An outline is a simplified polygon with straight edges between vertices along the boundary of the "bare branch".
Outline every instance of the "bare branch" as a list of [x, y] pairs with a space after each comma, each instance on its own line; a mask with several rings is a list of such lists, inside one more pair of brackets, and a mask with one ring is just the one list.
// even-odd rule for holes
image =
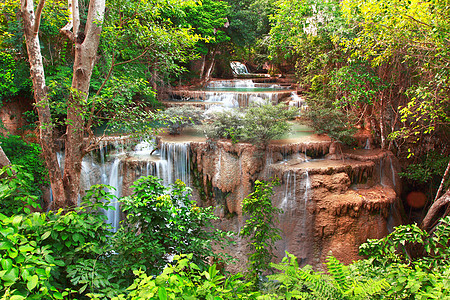
[[431, 28], [433, 27], [429, 24], [428, 24], [416, 19], [413, 17], [409, 15], [405, 16], [416, 22], [423, 25], [428, 27]]
[[36, 35], [37, 35], [39, 30], [41, 17], [43, 8], [45, 3], [45, 0], [40, 0], [40, 1], [36, 9], [35, 16], [35, 21], [33, 29], [33, 33]]

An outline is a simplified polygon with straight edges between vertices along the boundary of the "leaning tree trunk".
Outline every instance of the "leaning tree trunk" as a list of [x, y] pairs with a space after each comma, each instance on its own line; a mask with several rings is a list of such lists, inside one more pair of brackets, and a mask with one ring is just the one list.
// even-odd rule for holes
[[32, 0], [21, 0], [21, 12], [23, 20], [23, 24], [26, 43], [31, 73], [31, 77], [33, 85], [35, 105], [38, 114], [40, 126], [40, 131], [39, 136], [44, 158], [49, 172], [49, 178], [54, 198], [54, 207], [64, 207], [66, 202], [61, 172], [54, 147], [53, 132], [53, 125], [51, 117], [44, 70], [42, 56], [40, 48], [39, 36], [38, 35], [41, 15], [45, 0], [40, 0], [35, 14], [34, 9], [34, 4]]
[[8, 158], [4, 152], [1, 146], [0, 147], [0, 168], [4, 168], [2, 167], [7, 166], [11, 164], [10, 160]]
[[81, 164], [87, 146], [84, 141], [85, 123], [83, 114], [86, 114], [86, 102], [88, 96], [91, 76], [96, 61], [98, 48], [105, 9], [105, 0], [90, 0], [89, 9], [85, 31], [84, 40], [80, 33], [74, 37], [75, 45], [75, 59], [73, 69], [72, 92], [69, 100], [67, 117], [68, 121], [65, 145], [65, 161], [63, 178], [66, 196], [70, 205], [76, 205], [80, 190]]
[[432, 204], [422, 222], [421, 227], [428, 232], [431, 231], [438, 222], [440, 218], [444, 217], [449, 214], [450, 202], [450, 188], [445, 194]]

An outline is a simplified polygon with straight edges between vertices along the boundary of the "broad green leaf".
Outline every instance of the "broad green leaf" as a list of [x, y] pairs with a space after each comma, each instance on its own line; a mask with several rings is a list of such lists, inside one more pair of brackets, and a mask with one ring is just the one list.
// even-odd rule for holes
[[34, 276], [29, 277], [29, 279], [27, 283], [27, 288], [31, 291], [35, 288], [37, 284], [39, 279], [37, 275], [32, 275]]

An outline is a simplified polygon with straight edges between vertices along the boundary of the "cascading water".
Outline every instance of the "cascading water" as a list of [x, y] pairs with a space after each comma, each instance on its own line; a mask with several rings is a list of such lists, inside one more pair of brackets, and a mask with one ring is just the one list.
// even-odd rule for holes
[[295, 107], [299, 109], [299, 112], [302, 112], [308, 108], [307, 104], [304, 98], [300, 97], [297, 93], [298, 92], [293, 91], [292, 93], [291, 91], [291, 99], [289, 102], [289, 106]]
[[295, 207], [296, 197], [296, 173], [289, 170], [288, 172], [284, 174], [285, 188], [284, 196], [281, 203], [280, 208], [284, 210], [285, 215], [291, 208]]
[[395, 170], [393, 166], [392, 158], [389, 155], [390, 165], [393, 186], [395, 189], [396, 185]]
[[305, 210], [306, 210], [308, 202], [309, 196], [310, 198], [311, 183], [308, 170], [307, 168], [305, 171], [305, 185], [304, 200], [304, 204]]
[[370, 140], [371, 139], [367, 138], [366, 141], [364, 148], [366, 150], [370, 150], [371, 149], [371, 145]]
[[115, 188], [108, 191], [117, 197], [117, 199], [113, 199], [109, 205], [114, 207], [115, 210], [107, 210], [106, 213], [107, 219], [107, 223], [111, 224], [115, 231], [118, 229], [120, 220], [120, 204], [118, 200], [121, 196], [122, 192], [121, 187], [122, 189], [122, 183], [121, 168], [120, 170], [121, 164], [121, 157], [116, 157], [111, 167], [109, 182], [110, 187], [111, 186]]
[[164, 184], [168, 185], [174, 183], [178, 178], [189, 186], [190, 184], [190, 142], [180, 143], [162, 142], [160, 151], [161, 153], [161, 160], [167, 161], [167, 166], [164, 171], [166, 172], [164, 179]]
[[229, 62], [234, 74], [238, 75], [249, 74], [247, 67], [242, 63], [237, 61], [236, 61]]
[[243, 79], [239, 80], [223, 80], [211, 81], [207, 84], [207, 88], [255, 88], [255, 83], [250, 79]]

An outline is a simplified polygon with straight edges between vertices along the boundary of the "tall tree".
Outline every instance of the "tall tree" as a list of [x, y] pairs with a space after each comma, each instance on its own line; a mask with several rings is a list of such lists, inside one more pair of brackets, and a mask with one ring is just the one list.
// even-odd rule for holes
[[196, 47], [202, 58], [202, 66], [200, 72], [200, 79], [204, 82], [209, 80], [215, 65], [219, 47], [230, 40], [230, 37], [222, 30], [224, 27], [228, 27], [229, 23], [227, 18], [229, 11], [229, 7], [227, 3], [223, 1], [207, 0], [202, 1], [197, 1], [194, 5], [190, 4], [186, 5], [184, 9], [186, 14], [186, 21], [194, 28], [194, 32], [200, 35], [202, 39], [198, 40]]
[[87, 101], [90, 81], [96, 58], [105, 9], [105, 0], [91, 0], [84, 30], [80, 28], [81, 22], [78, 1], [74, 0], [68, 3], [70, 13], [69, 22], [61, 30], [74, 45], [75, 57], [73, 68], [72, 88], [67, 110], [67, 127], [65, 143], [65, 158], [64, 173], [61, 174], [55, 150], [53, 132], [54, 126], [51, 116], [49, 101], [48, 89], [46, 85], [44, 68], [39, 38], [40, 23], [45, 0], [40, 0], [35, 9], [33, 0], [21, 0], [21, 11], [33, 86], [35, 102], [40, 124], [40, 141], [48, 170], [52, 189], [54, 197], [53, 208], [75, 205], [78, 198], [81, 168], [81, 162], [87, 147], [84, 137], [83, 103]]

